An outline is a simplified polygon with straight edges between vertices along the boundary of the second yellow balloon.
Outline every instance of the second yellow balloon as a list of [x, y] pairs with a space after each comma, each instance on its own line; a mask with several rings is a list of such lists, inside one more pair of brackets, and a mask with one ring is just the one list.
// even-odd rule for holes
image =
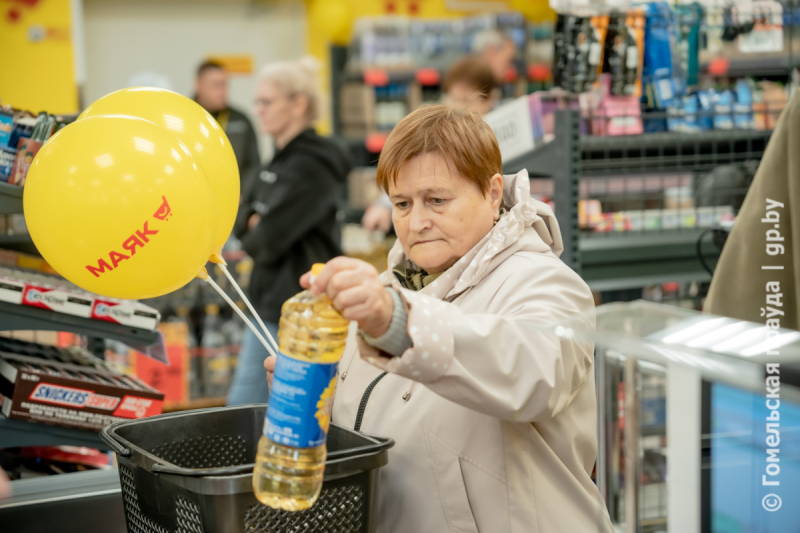
[[212, 253], [219, 254], [230, 234], [237, 214], [240, 192], [240, 180], [235, 154], [225, 133], [213, 117], [191, 99], [168, 90], [148, 87], [140, 87], [119, 90], [104, 97], [91, 104], [80, 116], [78, 120], [98, 115], [121, 114], [143, 118], [166, 128], [185, 144], [205, 172], [216, 202], [216, 212], [217, 228]]

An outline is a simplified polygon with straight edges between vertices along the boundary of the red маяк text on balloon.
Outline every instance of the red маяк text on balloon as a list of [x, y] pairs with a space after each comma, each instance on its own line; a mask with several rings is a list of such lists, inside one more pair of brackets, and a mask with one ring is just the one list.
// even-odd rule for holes
[[[129, 255], [113, 250], [108, 253], [108, 258], [111, 264], [106, 259], [101, 257], [97, 262], [97, 266], [91, 265], [86, 265], [87, 270], [89, 270], [96, 278], [107, 271], [111, 271], [118, 266], [121, 261], [126, 260], [135, 255], [137, 246], [142, 248], [151, 241], [148, 236], [157, 234], [159, 230], [152, 230], [148, 228], [148, 220], [144, 220], [143, 226], [143, 230], [137, 230], [124, 240], [121, 248], [131, 253]], [[168, 217], [172, 214], [170, 207], [165, 197], [162, 195], [162, 204], [154, 214], [153, 217], [159, 220], [168, 221]]]

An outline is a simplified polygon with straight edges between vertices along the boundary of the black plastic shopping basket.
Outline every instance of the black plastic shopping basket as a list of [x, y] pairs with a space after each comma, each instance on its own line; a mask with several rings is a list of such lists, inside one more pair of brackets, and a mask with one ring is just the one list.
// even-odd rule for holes
[[101, 431], [101, 437], [117, 454], [128, 533], [212, 533], [243, 532], [262, 533], [305, 532], [368, 533], [372, 531], [380, 468], [388, 463], [388, 449], [394, 445], [394, 440], [361, 434], [331, 423], [327, 442], [328, 452], [321, 495], [313, 507], [305, 511], [291, 512], [276, 510], [258, 503], [252, 489], [252, 476], [258, 441], [262, 434], [266, 405], [247, 406], [188, 411], [111, 424]]

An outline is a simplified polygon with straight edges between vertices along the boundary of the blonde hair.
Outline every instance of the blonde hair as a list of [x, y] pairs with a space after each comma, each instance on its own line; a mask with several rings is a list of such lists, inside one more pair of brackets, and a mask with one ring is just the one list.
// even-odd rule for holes
[[308, 103], [307, 118], [311, 123], [318, 118], [321, 106], [321, 96], [318, 85], [319, 62], [311, 56], [304, 56], [298, 60], [277, 62], [269, 64], [262, 68], [259, 78], [260, 82], [267, 81], [276, 84], [287, 96], [304, 95]]
[[484, 195], [488, 192], [492, 176], [502, 173], [502, 159], [496, 138], [491, 128], [476, 113], [443, 105], [434, 105], [420, 108], [408, 115], [397, 124], [388, 137], [380, 155], [377, 170], [377, 183], [387, 193], [389, 183], [395, 184], [401, 167], [407, 162], [417, 156], [432, 153], [442, 155], [449, 165], [453, 165], [461, 176], [476, 184]]

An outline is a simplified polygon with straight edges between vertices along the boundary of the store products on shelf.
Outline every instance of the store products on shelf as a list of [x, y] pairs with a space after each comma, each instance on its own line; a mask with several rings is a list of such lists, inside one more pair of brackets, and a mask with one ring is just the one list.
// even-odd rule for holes
[[167, 359], [169, 364], [162, 363], [134, 350], [129, 351], [129, 355], [132, 359], [132, 366], [136, 376], [142, 381], [163, 394], [165, 403], [172, 404], [188, 401], [190, 397], [189, 392], [190, 387], [191, 367], [188, 340], [188, 329], [187, 324], [168, 322], [159, 325], [159, 331], [163, 336]]
[[2, 411], [5, 416], [11, 418], [98, 430], [115, 421], [155, 415], [161, 412], [164, 395], [134, 376], [127, 376], [114, 371], [112, 367], [85, 350], [75, 347], [64, 349], [0, 337], [0, 393], [3, 397]]
[[636, 232], [711, 227], [716, 226], [723, 222], [730, 222], [734, 220], [733, 206], [682, 207], [611, 212], [602, 212], [599, 200], [580, 200], [579, 205], [579, 227], [594, 232]]
[[772, 0], [759, 0], [745, 1], [741, 0], [730, 5], [730, 13], [731, 25], [742, 29], [737, 36], [737, 44], [740, 52], [751, 53], [780, 52], [784, 47], [784, 34], [783, 29], [784, 21], [783, 6], [779, 2]]
[[589, 91], [602, 70], [604, 50], [609, 23], [609, 16], [582, 17], [571, 15], [559, 15], [556, 24], [554, 39], [554, 84], [568, 91], [577, 93]]
[[224, 396], [227, 392], [232, 376], [231, 356], [228, 352], [228, 343], [222, 330], [222, 324], [219, 315], [219, 306], [211, 304], [206, 306], [203, 326], [203, 333], [200, 346], [201, 351], [200, 355], [203, 381], [203, 388], [205, 396], [216, 397]]
[[64, 119], [42, 112], [35, 119], [30, 113], [3, 107], [0, 111], [0, 182], [24, 186], [28, 170], [34, 158], [45, 141], [67, 124]]
[[[0, 301], [51, 310], [56, 312], [80, 317], [113, 322], [149, 330], [155, 330], [160, 318], [158, 311], [141, 303], [100, 297], [87, 292], [62, 278], [30, 270], [0, 266]], [[9, 258], [13, 258], [13, 253], [4, 253], [3, 257], [10, 262]], [[24, 256], [18, 256], [17, 265], [21, 257], [23, 263], [27, 262]]]

